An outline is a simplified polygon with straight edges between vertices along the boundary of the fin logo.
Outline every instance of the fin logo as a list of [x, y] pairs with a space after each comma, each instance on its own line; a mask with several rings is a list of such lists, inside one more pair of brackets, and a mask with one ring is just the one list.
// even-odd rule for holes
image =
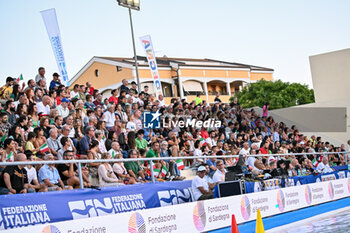
[[161, 191], [158, 192], [158, 196], [160, 203], [160, 207], [174, 205], [193, 201], [193, 196], [190, 189], [188, 188], [182, 190], [178, 189], [171, 190]]
[[81, 200], [68, 202], [68, 203], [73, 219], [87, 218], [88, 217], [102, 216], [110, 214], [114, 214], [116, 213], [111, 200], [110, 198], [105, 198], [101, 201], [98, 199]]

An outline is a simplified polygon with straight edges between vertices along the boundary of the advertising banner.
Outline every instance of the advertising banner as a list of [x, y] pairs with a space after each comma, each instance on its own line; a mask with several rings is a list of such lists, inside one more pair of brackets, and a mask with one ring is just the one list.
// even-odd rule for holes
[[162, 87], [159, 74], [157, 65], [156, 58], [154, 51], [152, 40], [150, 35], [147, 35], [139, 38], [143, 48], [144, 48], [151, 72], [153, 78], [155, 89], [157, 100], [159, 96], [159, 95], [163, 95], [162, 88]]
[[[337, 171], [330, 173], [314, 175], [302, 176], [296, 176], [288, 178], [294, 180], [294, 185], [310, 184], [311, 183], [326, 181], [330, 180], [341, 179], [347, 177], [349, 177], [349, 171], [345, 170], [347, 171]], [[284, 182], [282, 179], [282, 186], [284, 186]]]
[[64, 85], [69, 86], [69, 81], [67, 72], [66, 68], [66, 64], [64, 56], [62, 42], [59, 28], [55, 9], [53, 8], [54, 9], [50, 9], [42, 11], [41, 12], [42, 17], [48, 34], [49, 38], [53, 51], [58, 67], [60, 73], [62, 77]]
[[14, 227], [20, 227], [32, 225], [77, 219], [88, 218], [144, 209], [173, 205], [193, 201], [191, 190], [191, 181], [179, 181], [175, 182], [141, 184], [137, 184], [132, 186], [110, 187], [99, 190], [83, 189], [85, 190], [73, 190], [58, 192], [52, 192], [33, 194], [28, 194], [6, 195], [0, 196], [0, 229], [8, 229]]
[[350, 179], [331, 180], [325, 182], [291, 187], [257, 193], [253, 193], [217, 199], [181, 204], [182, 205], [169, 206], [153, 209], [147, 209], [111, 215], [53, 223], [49, 225], [37, 225], [32, 227], [12, 229], [7, 232], [28, 232], [38, 233], [45, 232], [59, 232], [64, 233], [71, 232], [111, 232], [147, 233], [166, 232], [172, 233], [195, 232], [204, 232], [230, 226], [231, 222], [231, 215], [234, 214], [238, 223], [242, 223], [256, 219], [258, 208], [261, 211], [262, 217], [270, 216], [306, 207], [317, 204], [331, 201], [350, 196]]
[[[90, 189], [28, 194], [4, 195], [0, 197], [0, 229], [8, 229], [14, 227], [19, 227], [32, 225], [93, 217], [107, 215], [112, 215], [125, 212], [160, 207], [164, 207], [193, 201], [193, 197], [191, 189], [191, 181], [177, 181], [175, 182], [167, 182], [140, 184], [130, 186], [114, 187], [104, 188], [100, 190], [92, 190]], [[326, 186], [304, 186], [302, 193], [293, 189], [277, 189], [278, 203], [278, 207], [274, 208], [276, 213], [295, 209], [307, 204], [310, 205], [324, 202], [326, 197], [324, 193], [329, 189], [335, 198], [344, 194], [344, 184], [333, 178], [341, 178], [348, 174], [348, 171], [341, 171], [328, 174], [316, 176], [293, 177], [297, 180], [290, 179], [294, 187], [294, 181], [299, 180], [303, 182], [320, 182], [329, 184], [329, 180], [333, 180], [332, 185]], [[241, 203], [242, 217], [242, 222], [250, 218], [248, 216], [255, 215], [256, 209], [260, 208], [263, 215], [267, 210], [271, 211], [271, 206], [266, 204], [266, 199], [272, 194], [268, 191], [260, 192], [260, 191], [267, 188], [274, 189], [280, 185], [279, 180], [272, 180], [261, 182], [245, 182], [246, 196], [228, 198], [237, 198], [236, 202]], [[212, 210], [208, 213], [213, 213], [213, 217], [207, 220], [212, 222], [223, 221], [226, 217], [216, 218], [216, 211]], [[224, 211], [232, 211], [226, 208], [222, 207], [217, 215], [223, 215], [228, 214]], [[250, 199], [248, 195], [255, 192], [259, 192], [258, 197]], [[296, 187], [300, 186], [301, 182], [296, 182]], [[243, 208], [246, 204], [249, 208]], [[304, 200], [304, 196], [309, 198]], [[206, 205], [211, 203], [209, 200]], [[218, 200], [226, 200], [222, 198]]]

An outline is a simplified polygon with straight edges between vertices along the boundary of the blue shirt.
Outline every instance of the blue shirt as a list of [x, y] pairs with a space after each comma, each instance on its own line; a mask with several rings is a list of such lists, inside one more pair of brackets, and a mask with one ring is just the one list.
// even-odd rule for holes
[[[151, 134], [151, 129], [149, 128], [145, 128], [143, 129], [144, 131], [144, 139], [148, 140], [149, 138], [150, 132]], [[153, 131], [152, 134], [150, 137], [153, 137], [155, 134]]]
[[61, 179], [57, 169], [54, 167], [52, 167], [52, 170], [46, 163], [45, 165], [41, 167], [38, 173], [39, 184], [40, 183], [44, 182], [44, 180], [48, 178], [49, 178], [49, 181], [53, 184], [58, 184], [60, 179]]
[[79, 142], [79, 153], [83, 155], [87, 155], [87, 152], [89, 148], [89, 144], [91, 143], [91, 140], [89, 136], [85, 135], [86, 136], [83, 136]]
[[127, 94], [129, 93], [130, 89], [126, 86], [123, 84], [120, 88], [120, 90], [125, 90]]
[[250, 124], [251, 124], [251, 128], [254, 129], [256, 128], [256, 125], [254, 121], [251, 121]]
[[210, 173], [214, 171], [214, 170], [211, 169], [212, 164], [215, 168], [216, 166], [216, 161], [213, 162], [211, 159], [208, 159], [206, 163], [208, 164], [210, 169]]
[[271, 131], [269, 127], [268, 129], [268, 135], [270, 136], [271, 135]]
[[53, 80], [50, 82], [50, 85], [49, 90], [53, 90], [54, 88], [59, 86], [60, 84], [60, 83]]
[[[165, 150], [161, 149], [160, 156], [161, 157], [169, 157], [169, 154], [167, 150]], [[171, 161], [169, 160], [163, 160], [168, 163]]]
[[273, 134], [273, 140], [274, 142], [279, 141], [280, 141], [280, 137], [279, 133], [275, 131]]
[[92, 101], [90, 104], [87, 100], [84, 105], [85, 107], [91, 109], [95, 109], [96, 106], [95, 105]]

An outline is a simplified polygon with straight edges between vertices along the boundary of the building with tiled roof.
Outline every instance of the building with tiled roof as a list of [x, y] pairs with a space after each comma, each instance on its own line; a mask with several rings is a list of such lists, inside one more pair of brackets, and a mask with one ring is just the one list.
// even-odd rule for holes
[[[223, 102], [229, 102], [229, 98], [236, 92], [241, 90], [245, 85], [262, 79], [269, 80], [273, 80], [273, 69], [252, 65], [230, 62], [208, 59], [176, 58], [161, 57], [157, 58], [158, 69], [164, 95], [166, 102], [170, 102], [170, 98], [177, 97], [186, 98], [188, 102], [195, 98], [197, 93], [201, 93], [201, 98], [212, 103], [217, 92], [221, 93], [220, 98]], [[79, 84], [84, 84], [88, 81], [101, 92], [109, 95], [111, 90], [119, 88], [122, 84], [122, 79], [126, 79], [130, 82], [133, 81], [137, 82], [134, 58], [112, 57], [93, 57], [70, 81], [70, 85]], [[141, 89], [147, 85], [150, 93], [154, 92], [154, 86], [152, 77], [146, 57], [138, 56], [138, 67]]]

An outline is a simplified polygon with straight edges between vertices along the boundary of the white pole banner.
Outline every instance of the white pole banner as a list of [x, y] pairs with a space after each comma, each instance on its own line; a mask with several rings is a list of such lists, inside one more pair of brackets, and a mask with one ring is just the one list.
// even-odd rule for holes
[[40, 12], [42, 16], [45, 25], [53, 51], [58, 67], [60, 73], [62, 77], [63, 81], [66, 86], [69, 86], [69, 81], [67, 72], [66, 68], [66, 64], [64, 56], [61, 37], [57, 19], [56, 12], [54, 8], [46, 10]]
[[153, 46], [150, 35], [147, 35], [139, 38], [144, 49], [145, 50], [149, 65], [154, 82], [155, 87], [155, 91], [157, 99], [159, 99], [159, 95], [163, 95], [161, 83], [158, 70], [157, 65], [156, 59]]

